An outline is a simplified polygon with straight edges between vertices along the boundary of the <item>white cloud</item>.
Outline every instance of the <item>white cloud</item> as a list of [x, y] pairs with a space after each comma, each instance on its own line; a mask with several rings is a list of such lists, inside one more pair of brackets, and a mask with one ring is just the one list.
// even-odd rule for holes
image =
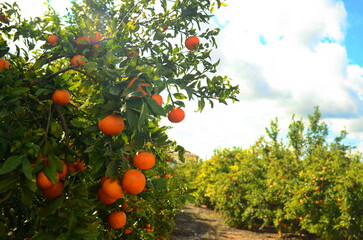
[[[190, 124], [178, 126], [171, 132], [171, 136], [183, 144], [186, 148], [201, 154], [211, 156], [212, 152], [217, 146], [224, 147], [240, 146], [247, 147], [254, 143], [269, 125], [269, 121], [278, 116], [282, 133], [286, 133], [292, 114], [296, 113], [298, 118], [312, 113], [314, 106], [319, 106], [323, 116], [331, 128], [334, 134], [339, 134], [345, 125], [351, 138], [363, 140], [361, 123], [363, 90], [363, 70], [360, 66], [348, 64], [348, 58], [344, 43], [347, 13], [341, 1], [325, 0], [278, 0], [274, 1], [266, 0], [258, 0], [252, 1], [241, 0], [228, 2], [230, 6], [216, 11], [217, 23], [224, 27], [217, 41], [219, 47], [216, 53], [216, 57], [222, 59], [219, 74], [230, 76], [241, 87], [240, 102], [226, 107], [218, 107], [205, 113], [201, 113], [200, 117], [190, 117]], [[183, 131], [188, 132], [187, 136], [180, 136]], [[191, 122], [195, 126], [190, 128]]]
[[[7, 2], [11, 4], [15, 2], [17, 3], [21, 10], [22, 16], [26, 18], [33, 17], [38, 17], [42, 16], [45, 11], [47, 11], [48, 5], [46, 0], [8, 0]], [[51, 0], [50, 5], [60, 13], [64, 14], [66, 8], [71, 6], [71, 5], [70, 1], [66, 0]]]
[[[285, 132], [290, 122], [292, 113], [296, 113], [298, 118], [312, 113], [314, 106], [319, 105], [325, 119], [334, 133], [338, 134], [346, 126], [350, 137], [363, 142], [363, 129], [360, 124], [363, 120], [363, 105], [361, 101], [363, 97], [363, 67], [349, 64], [344, 42], [347, 13], [341, 0], [253, 0], [228, 1], [229, 6], [216, 11], [217, 22], [225, 26], [217, 40], [219, 47], [214, 56], [221, 59], [219, 74], [231, 76], [235, 84], [239, 84], [241, 89], [240, 102], [228, 106], [216, 105], [214, 109], [207, 109], [201, 113], [195, 113], [197, 106], [193, 103], [187, 103], [185, 121], [171, 126], [175, 127], [168, 134], [187, 149], [205, 159], [212, 155], [214, 149], [236, 146], [249, 147], [262, 135], [272, 119], [278, 117], [282, 131]], [[46, 8], [42, 1], [18, 0], [26, 15], [39, 16]], [[52, 0], [52, 6], [60, 4], [64, 10], [64, 0]], [[171, 125], [165, 118], [162, 125]], [[363, 148], [363, 143], [359, 147]]]

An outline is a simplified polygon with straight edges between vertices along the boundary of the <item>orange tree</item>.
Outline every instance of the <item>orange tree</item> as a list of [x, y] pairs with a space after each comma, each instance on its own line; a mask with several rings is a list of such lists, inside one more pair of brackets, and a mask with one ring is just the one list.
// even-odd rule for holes
[[363, 213], [362, 202], [363, 192], [362, 181], [363, 165], [361, 161], [361, 154], [353, 152], [351, 147], [342, 143], [347, 133], [344, 131], [331, 142], [327, 142], [328, 130], [327, 125], [320, 121], [321, 113], [316, 109], [314, 114], [310, 115], [308, 124], [293, 117], [287, 136], [284, 140], [278, 139], [279, 129], [277, 120], [272, 121], [270, 127], [266, 129], [266, 136], [262, 137], [252, 146], [248, 149], [225, 149], [216, 151], [211, 159], [202, 163], [197, 176], [193, 176], [190, 181], [196, 186], [195, 194], [197, 203], [208, 204], [220, 210], [229, 225], [251, 229], [256, 229], [274, 225], [279, 233], [289, 232], [302, 233], [312, 233], [324, 239], [361, 239], [363, 232]]
[[[218, 62], [213, 63], [209, 54], [216, 47], [215, 38], [219, 30], [206, 28], [211, 15], [209, 8], [223, 5], [219, 0], [212, 3], [206, 0], [160, 1], [141, 0], [137, 1], [84, 0], [74, 2], [65, 15], [61, 16], [50, 7], [44, 16], [30, 19], [22, 19], [17, 4], [2, 3], [0, 13], [0, 188], [0, 239], [165, 239], [173, 229], [173, 218], [181, 208], [185, 199], [184, 188], [180, 186], [178, 178], [173, 175], [168, 161], [170, 152], [183, 149], [169, 139], [165, 132], [167, 128], [159, 126], [159, 119], [168, 116], [174, 123], [184, 120], [184, 102], [193, 99], [198, 101], [199, 110], [203, 109], [206, 103], [234, 101], [239, 88], [231, 85], [227, 77], [214, 76]], [[194, 40], [186, 45], [185, 40], [192, 36]]]

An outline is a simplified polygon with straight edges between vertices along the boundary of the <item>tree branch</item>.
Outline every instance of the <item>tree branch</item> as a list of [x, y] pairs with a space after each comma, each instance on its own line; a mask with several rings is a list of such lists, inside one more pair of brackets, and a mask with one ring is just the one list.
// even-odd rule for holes
[[62, 123], [63, 129], [65, 133], [65, 138], [66, 146], [70, 145], [69, 144], [70, 139], [69, 136], [69, 130], [65, 119], [63, 114], [60, 110], [58, 106], [55, 107], [59, 117], [60, 117]]
[[47, 76], [46, 79], [47, 80], [48, 80], [56, 76], [66, 72], [75, 68], [75, 66], [70, 66], [66, 68], [54, 73]]
[[43, 139], [41, 143], [40, 144], [40, 148], [47, 140], [49, 131], [51, 118], [52, 112], [52, 105], [49, 106], [49, 111], [47, 121], [46, 131]]

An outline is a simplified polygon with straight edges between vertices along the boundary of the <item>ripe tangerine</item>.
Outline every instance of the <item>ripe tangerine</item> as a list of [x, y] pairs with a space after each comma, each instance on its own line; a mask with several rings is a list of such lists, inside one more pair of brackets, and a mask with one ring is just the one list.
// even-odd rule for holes
[[[52, 181], [50, 181], [43, 171], [40, 171], [37, 176], [37, 185], [42, 189], [49, 188], [55, 185]], [[59, 179], [57, 174], [57, 176], [57, 182]]]
[[102, 38], [102, 34], [98, 32], [96, 32], [90, 36], [89, 39], [91, 43], [99, 42]]
[[112, 114], [110, 114], [101, 120], [98, 124], [99, 129], [105, 134], [108, 135], [114, 135], [118, 134], [122, 132], [124, 128], [124, 123], [123, 119], [119, 116]]
[[70, 99], [70, 94], [67, 90], [63, 89], [58, 89], [54, 91], [51, 97], [51, 99], [55, 105], [63, 106], [69, 103]]
[[163, 102], [162, 96], [158, 94], [154, 94], [150, 97], [156, 101], [159, 106], [161, 106]]
[[80, 55], [76, 55], [72, 57], [71, 61], [71, 65], [75, 66], [84, 65], [86, 62], [87, 61], [83, 59], [83, 60], [79, 58], [84, 58], [84, 56]]
[[195, 50], [196, 46], [199, 45], [200, 41], [198, 37], [194, 36], [192, 36], [188, 37], [185, 41], [185, 45], [188, 50]]
[[124, 191], [130, 194], [135, 195], [141, 193], [144, 189], [146, 185], [146, 179], [143, 173], [138, 170], [134, 169], [129, 169], [131, 170], [126, 171], [122, 179], [122, 187]]
[[58, 178], [60, 179], [64, 178], [67, 174], [68, 170], [68, 168], [66, 164], [63, 160], [61, 160], [62, 164], [62, 172], [58, 172]]
[[48, 44], [53, 45], [58, 42], [58, 36], [56, 35], [52, 35], [48, 36], [46, 41]]
[[156, 160], [154, 154], [153, 154], [149, 152], [138, 152], [133, 158], [133, 160], [134, 166], [138, 168], [138, 169], [145, 170], [151, 169], [155, 164]]
[[90, 38], [89, 38], [86, 36], [80, 36], [82, 37], [78, 37], [76, 40], [76, 45], [79, 47], [84, 47], [90, 44], [91, 42]]
[[97, 194], [98, 198], [103, 204], [108, 204], [106, 205], [114, 203], [117, 199], [116, 198], [112, 198], [110, 197], [105, 193], [103, 188], [101, 187], [100, 187]]
[[123, 227], [124, 226], [125, 226], [127, 219], [126, 214], [122, 211], [115, 211], [109, 214], [107, 219], [108, 223], [112, 229], [118, 229]]
[[170, 122], [174, 123], [178, 123], [182, 121], [185, 117], [185, 113], [183, 109], [176, 107], [177, 108], [173, 108], [168, 114], [168, 118]]
[[117, 180], [112, 181], [112, 178], [108, 178], [103, 182], [102, 187], [104, 191], [105, 194], [110, 198], [118, 199], [124, 196], [124, 194], [123, 189], [119, 183], [119, 180], [115, 179]]
[[48, 188], [43, 189], [41, 190], [44, 196], [48, 198], [55, 198], [61, 195], [63, 191], [63, 183], [59, 181], [58, 183]]
[[7, 60], [0, 58], [0, 71], [5, 68], [8, 69], [9, 69], [10, 65], [10, 64]]

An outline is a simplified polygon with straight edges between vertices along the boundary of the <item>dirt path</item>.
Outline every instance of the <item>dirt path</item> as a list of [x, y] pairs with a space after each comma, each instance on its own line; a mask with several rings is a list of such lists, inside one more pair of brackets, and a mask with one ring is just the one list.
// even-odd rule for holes
[[[176, 227], [174, 230], [174, 234], [169, 240], [245, 240], [249, 239], [256, 240], [264, 240], [281, 239], [277, 233], [273, 231], [269, 232], [255, 232], [228, 227], [224, 222], [218, 213], [212, 210], [198, 207], [189, 204], [184, 207], [184, 212], [178, 215], [176, 219]], [[307, 239], [300, 236], [286, 236], [282, 239]]]

